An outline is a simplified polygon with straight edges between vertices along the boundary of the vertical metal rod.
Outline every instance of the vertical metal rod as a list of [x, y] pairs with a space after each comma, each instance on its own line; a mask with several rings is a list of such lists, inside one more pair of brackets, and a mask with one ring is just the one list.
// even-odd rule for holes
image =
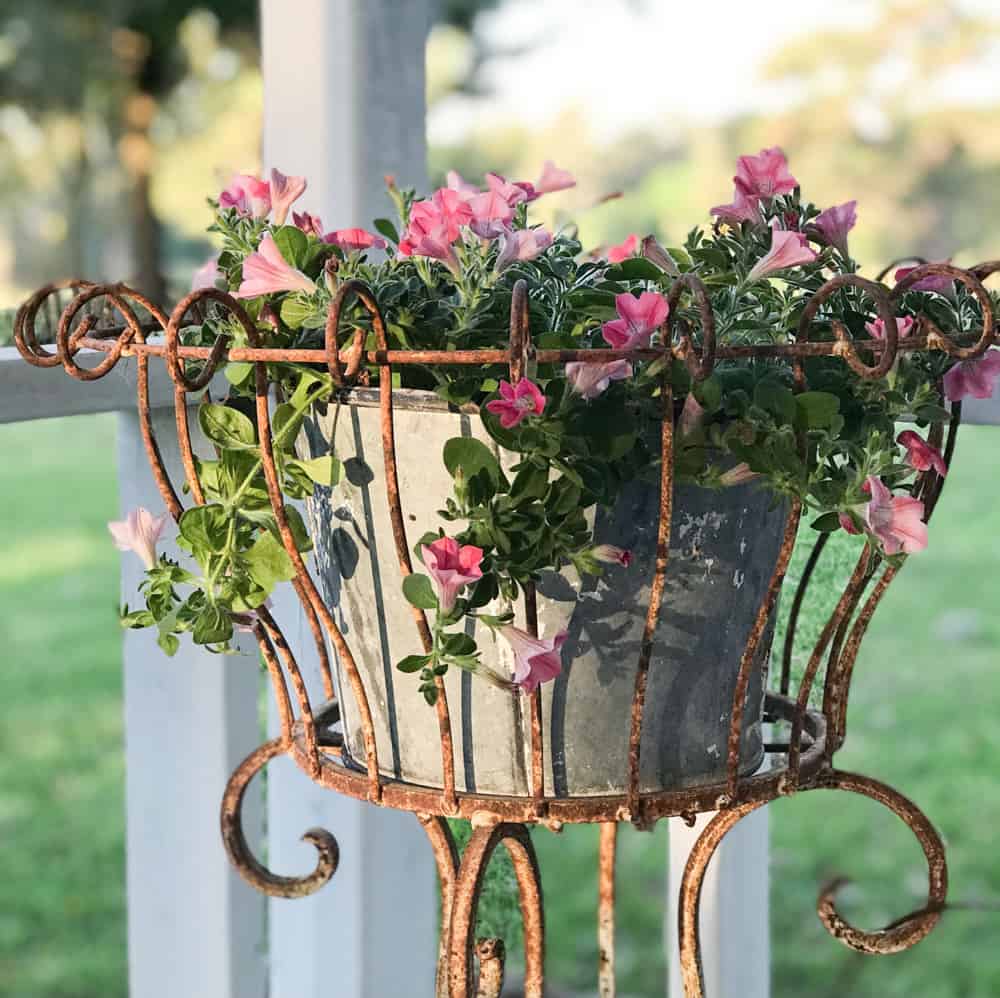
[[601, 823], [600, 830], [599, 849], [598, 922], [598, 945], [599, 949], [598, 986], [599, 998], [615, 998], [616, 993], [615, 970], [615, 915], [616, 893], [615, 871], [618, 833], [618, 823]]

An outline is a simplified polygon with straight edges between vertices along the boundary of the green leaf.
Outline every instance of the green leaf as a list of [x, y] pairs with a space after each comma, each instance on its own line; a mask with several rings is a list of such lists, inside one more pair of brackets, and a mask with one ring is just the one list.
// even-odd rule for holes
[[232, 637], [233, 627], [231, 616], [220, 605], [210, 603], [203, 608], [195, 619], [192, 631], [193, 640], [198, 644], [214, 644], [227, 641]]
[[293, 404], [286, 402], [276, 407], [271, 417], [272, 439], [276, 439], [280, 436], [279, 446], [283, 449], [287, 449], [293, 446], [304, 419], [304, 413], [296, 408]]
[[186, 542], [189, 549], [195, 552], [199, 550], [218, 553], [224, 548], [227, 538], [229, 517], [224, 508], [216, 504], [191, 507], [183, 513], [179, 521], [179, 531], [181, 539]]
[[773, 381], [761, 381], [756, 385], [754, 393], [754, 403], [776, 417], [783, 423], [794, 424], [796, 417], [797, 406], [793, 392], [789, 388]]
[[515, 500], [526, 499], [537, 499], [543, 497], [548, 487], [548, 469], [530, 463], [524, 465], [517, 474], [511, 486], [510, 493], [511, 498]]
[[265, 532], [258, 537], [253, 544], [242, 556], [243, 565], [260, 589], [270, 592], [278, 582], [292, 579], [295, 575], [295, 568], [282, 543], [271, 532]]
[[438, 600], [430, 580], [425, 574], [411, 574], [404, 579], [402, 587], [404, 595], [410, 604], [421, 609], [434, 609], [438, 607]]
[[233, 361], [226, 364], [224, 372], [226, 379], [232, 384], [236, 386], [243, 384], [252, 374], [254, 366], [251, 362], [237, 362]]
[[948, 409], [935, 405], [929, 404], [920, 407], [917, 411], [916, 415], [920, 421], [929, 423], [946, 422], [950, 421], [952, 417], [951, 413]]
[[300, 469], [315, 483], [322, 486], [332, 487], [339, 482], [341, 475], [341, 463], [331, 454], [307, 460], [297, 459], [288, 461], [288, 465]]
[[486, 470], [494, 482], [499, 482], [501, 474], [499, 463], [490, 448], [480, 441], [473, 438], [450, 438], [444, 445], [443, 460], [449, 472], [454, 476], [458, 468], [461, 468], [466, 478], [472, 478], [479, 470]]
[[207, 403], [200, 406], [198, 410], [199, 423], [203, 433], [218, 446], [224, 449], [246, 450], [255, 448], [256, 442], [256, 432], [254, 424], [241, 412], [233, 408], [217, 403]]
[[304, 232], [294, 225], [284, 225], [273, 232], [273, 239], [276, 245], [285, 261], [294, 267], [301, 269], [305, 265], [308, 251], [308, 238]]
[[157, 644], [168, 656], [172, 657], [178, 651], [180, 642], [178, 638], [173, 633], [161, 633], [157, 639]]
[[320, 328], [325, 324], [326, 316], [324, 311], [304, 295], [297, 294], [286, 297], [281, 303], [280, 316], [283, 323], [294, 331], [303, 327], [310, 328]]
[[462, 632], [457, 632], [444, 635], [443, 642], [444, 651], [450, 656], [466, 656], [474, 654], [477, 649], [475, 640], [470, 636]]
[[809, 526], [818, 532], [829, 533], [840, 529], [840, 524], [839, 515], [835, 512], [830, 512], [817, 517]]
[[659, 281], [664, 275], [662, 270], [644, 257], [632, 257], [610, 267], [606, 273], [607, 281], [627, 281], [642, 280]]
[[808, 391], [795, 396], [796, 405], [798, 409], [799, 421], [808, 429], [821, 429], [830, 426], [840, 407], [840, 401], [837, 396], [829, 393], [817, 391]]
[[400, 240], [395, 227], [390, 220], [383, 218], [374, 219], [373, 225], [377, 232], [394, 244], [398, 244]]
[[396, 668], [400, 671], [406, 673], [414, 673], [419, 671], [430, 663], [432, 656], [428, 655], [411, 655], [405, 657], [397, 663]]

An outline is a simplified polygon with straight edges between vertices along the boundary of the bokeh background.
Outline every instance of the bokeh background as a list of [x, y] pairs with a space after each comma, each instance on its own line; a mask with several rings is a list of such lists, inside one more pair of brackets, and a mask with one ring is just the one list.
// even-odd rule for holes
[[[474, 179], [487, 169], [530, 178], [546, 157], [574, 170], [580, 186], [557, 200], [559, 220], [575, 218], [587, 247], [617, 242], [633, 231], [676, 242], [730, 196], [734, 157], [767, 145], [783, 145], [808, 196], [822, 206], [858, 198], [859, 222], [851, 243], [870, 276], [895, 257], [911, 253], [968, 264], [1000, 254], [1000, 10], [992, 0], [802, 0], [751, 5], [721, 0], [682, 5], [652, 0], [444, 0], [427, 47], [430, 158], [435, 179], [452, 166]], [[884, 924], [920, 902], [926, 879], [919, 850], [902, 827], [869, 803], [817, 795], [773, 805], [772, 917], [776, 997], [986, 998], [1000, 993], [999, 828], [1000, 535], [988, 519], [995, 509], [1000, 429], [972, 428], [964, 433], [926, 553], [912, 559], [879, 614], [859, 663], [850, 737], [841, 762], [894, 783], [921, 803], [949, 841], [956, 906], [929, 940], [905, 955], [872, 960], [828, 940], [812, 913], [816, 886], [834, 872], [855, 878], [844, 907], [862, 925]], [[121, 661], [116, 623], [117, 561], [103, 523], [117, 513], [112, 415], [0, 426], [0, 649], [0, 995], [12, 998], [114, 998], [125, 994]], [[11, 310], [31, 289], [56, 275], [127, 278], [165, 301], [177, 296], [210, 250], [205, 200], [233, 171], [259, 168], [262, 86], [251, 3], [168, 0], [1, 0], [0, 13], [0, 309]], [[596, 839], [587, 828], [555, 836], [541, 833], [553, 983], [565, 996], [593, 994]], [[651, 834], [625, 833], [621, 860], [620, 987], [625, 996], [662, 995], [665, 828]], [[815, 623], [854, 551], [846, 537], [833, 551], [808, 614]], [[509, 908], [495, 895], [485, 917], [508, 934]], [[9, 338], [12, 311], [0, 313], [0, 343]]]

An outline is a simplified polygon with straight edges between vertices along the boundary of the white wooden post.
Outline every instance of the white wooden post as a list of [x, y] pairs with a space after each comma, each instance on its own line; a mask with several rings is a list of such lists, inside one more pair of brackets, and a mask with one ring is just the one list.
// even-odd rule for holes
[[[267, 993], [264, 960], [264, 899], [240, 879], [227, 860], [219, 835], [219, 805], [230, 771], [264, 738], [258, 721], [259, 661], [254, 647], [242, 655], [216, 656], [183, 640], [176, 656], [168, 659], [157, 646], [152, 631], [127, 631], [124, 642], [124, 670], [127, 828], [126, 845], [130, 995], [140, 998], [262, 998]], [[119, 416], [119, 478], [122, 511], [141, 505], [159, 513], [164, 507], [149, 469], [134, 410]], [[178, 485], [182, 480], [172, 408], [155, 410], [153, 420], [168, 469]], [[258, 787], [251, 787], [244, 812], [249, 842], [259, 851], [262, 812]], [[134, 606], [143, 568], [137, 558], [125, 554], [122, 561], [122, 598]], [[52, 387], [70, 381], [59, 372], [32, 372]]]
[[[768, 811], [765, 807], [745, 817], [728, 834], [719, 847], [708, 868], [703, 885], [700, 926], [705, 987], [708, 998], [770, 998], [768, 830]], [[685, 998], [680, 975], [677, 928], [677, 916], [680, 885], [690, 849], [715, 812], [699, 816], [694, 826], [689, 828], [679, 817], [669, 820], [669, 863], [666, 900], [665, 941], [668, 957], [670, 998]]]
[[[261, 0], [261, 20], [265, 110], [264, 166], [307, 177], [310, 185], [301, 205], [320, 216], [327, 229], [370, 224], [372, 218], [391, 214], [382, 175], [393, 172], [402, 184], [422, 186], [425, 180], [424, 65], [428, 12], [427, 0]], [[269, 865], [278, 872], [293, 873], [309, 870], [314, 854], [298, 838], [312, 825], [327, 827], [341, 846], [341, 866], [329, 885], [309, 899], [273, 899], [270, 906], [270, 994], [275, 998], [424, 998], [433, 994], [437, 909], [434, 868], [429, 846], [415, 818], [346, 799], [315, 787], [287, 761], [277, 759], [270, 768], [267, 794]], [[322, 700], [311, 636], [291, 595], [277, 600], [276, 612], [302, 664], [313, 697]]]

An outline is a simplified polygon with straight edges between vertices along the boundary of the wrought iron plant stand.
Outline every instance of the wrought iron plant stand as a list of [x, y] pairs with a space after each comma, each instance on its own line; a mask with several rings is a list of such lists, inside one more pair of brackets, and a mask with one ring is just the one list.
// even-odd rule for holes
[[[38, 367], [62, 367], [73, 378], [91, 382], [108, 374], [122, 358], [136, 358], [138, 409], [145, 446], [164, 503], [176, 520], [184, 509], [162, 461], [150, 418], [148, 367], [152, 359], [164, 362], [174, 385], [177, 435], [191, 501], [205, 503], [188, 426], [188, 394], [205, 391], [220, 364], [229, 359], [255, 365], [256, 419], [268, 494], [285, 548], [297, 571], [293, 584], [319, 653], [325, 697], [323, 704], [312, 703], [292, 650], [266, 606], [247, 619], [271, 678], [281, 733], [252, 752], [232, 774], [221, 805], [221, 831], [228, 854], [241, 875], [261, 892], [293, 898], [317, 891], [334, 875], [340, 857], [335, 837], [314, 828], [303, 836], [318, 851], [315, 869], [301, 878], [275, 875], [252, 856], [241, 826], [241, 806], [248, 783], [276, 756], [288, 755], [316, 784], [360, 800], [414, 813], [431, 841], [441, 885], [441, 924], [436, 993], [444, 998], [498, 997], [504, 972], [503, 941], [476, 938], [477, 907], [487, 865], [500, 844], [509, 852], [519, 889], [525, 946], [525, 995], [542, 998], [544, 922], [540, 871], [528, 829], [539, 824], [557, 832], [564, 823], [600, 823], [598, 932], [600, 995], [614, 995], [615, 854], [618, 822], [649, 828], [665, 817], [679, 816], [691, 825], [701, 812], [715, 812], [690, 853], [678, 898], [682, 976], [688, 998], [703, 996], [698, 929], [700, 891], [708, 863], [727, 832], [749, 813], [782, 796], [820, 789], [843, 790], [875, 800], [899, 816], [919, 840], [929, 866], [927, 904], [879, 931], [861, 931], [836, 910], [836, 882], [818, 895], [818, 916], [831, 934], [858, 952], [893, 953], [915, 945], [935, 927], [946, 903], [947, 873], [943, 842], [926, 816], [907, 798], [876, 779], [836, 769], [833, 758], [845, 741], [849, 687], [860, 646], [878, 604], [899, 570], [866, 545], [792, 692], [792, 647], [803, 598], [829, 535], [819, 534], [793, 597], [776, 689], [765, 694], [765, 721], [786, 722], [788, 740], [766, 744], [770, 765], [743, 777], [739, 769], [741, 723], [753, 663], [788, 567], [800, 520], [801, 504], [791, 503], [777, 562], [741, 657], [730, 718], [725, 782], [653, 794], [640, 790], [639, 765], [646, 685], [658, 621], [671, 607], [661, 606], [671, 529], [673, 417], [670, 381], [662, 377], [661, 497], [657, 553], [629, 720], [626, 792], [615, 796], [564, 797], [544, 793], [542, 700], [537, 690], [530, 698], [530, 794], [502, 797], [457, 791], [449, 704], [441, 677], [436, 708], [440, 732], [441, 790], [385, 777], [380, 770], [368, 696], [350, 649], [295, 545], [284, 503], [270, 434], [268, 362], [289, 361], [325, 366], [343, 392], [377, 369], [385, 479], [400, 574], [412, 572], [397, 476], [392, 372], [404, 365], [509, 365], [511, 382], [523, 377], [527, 364], [613, 359], [622, 351], [535, 349], [529, 339], [526, 289], [522, 281], [513, 294], [509, 349], [440, 352], [389, 350], [380, 309], [370, 289], [355, 280], [343, 285], [330, 308], [323, 349], [269, 349], [238, 300], [216, 289], [197, 290], [169, 313], [127, 286], [66, 282], [45, 286], [22, 306], [15, 321], [16, 343], [26, 362]], [[787, 358], [793, 364], [798, 392], [806, 389], [805, 357], [837, 356], [863, 378], [882, 378], [902, 350], [939, 350], [964, 361], [979, 356], [995, 342], [993, 310], [983, 282], [1000, 268], [998, 260], [965, 270], [942, 264], [922, 264], [893, 288], [853, 275], [836, 276], [815, 293], [801, 319], [796, 341], [763, 345], [717, 346], [709, 298], [696, 276], [684, 275], [671, 286], [664, 345], [633, 352], [648, 360], [671, 350], [697, 380], [707, 378], [720, 358]], [[983, 327], [951, 339], [925, 315], [904, 342], [896, 337], [895, 308], [904, 290], [931, 274], [962, 282], [981, 305]], [[869, 366], [843, 326], [833, 322], [833, 339], [810, 339], [817, 311], [832, 294], [850, 286], [871, 297], [885, 323], [886, 340], [865, 342]], [[328, 641], [339, 659], [361, 722], [365, 753], [363, 770], [345, 765]], [[226, 309], [245, 331], [247, 347], [230, 347], [223, 336], [210, 348], [182, 346], [179, 334], [188, 318], [209, 307]], [[341, 315], [347, 303], [358, 301], [369, 314], [377, 348], [367, 351], [361, 329], [341, 343]], [[947, 431], [938, 423], [930, 439], [951, 459], [962, 412], [955, 402]], [[943, 482], [933, 470], [922, 473], [917, 492], [929, 517], [939, 499]], [[701, 344], [697, 348], [676, 307], [688, 295], [700, 315]], [[447, 819], [469, 818], [473, 833], [460, 856]], [[35, 330], [41, 315], [56, 325], [55, 352], [42, 345]], [[522, 623], [530, 630], [536, 627], [535, 593], [529, 585], [523, 594]], [[424, 613], [414, 608], [415, 627], [427, 652], [432, 639]], [[95, 367], [81, 366], [76, 358], [83, 349], [104, 354]], [[73, 293], [57, 318], [59, 294]], [[810, 706], [814, 689], [822, 703], [818, 710]], [[201, 362], [198, 374], [189, 373], [190, 361]]]

